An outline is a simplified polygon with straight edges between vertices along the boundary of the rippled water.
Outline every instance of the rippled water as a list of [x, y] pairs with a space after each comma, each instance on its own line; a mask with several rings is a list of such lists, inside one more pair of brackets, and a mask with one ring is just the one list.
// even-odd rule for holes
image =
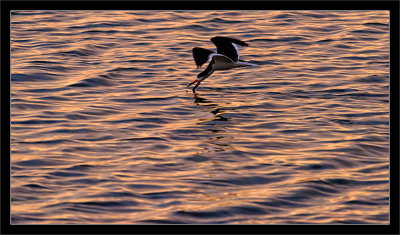
[[[388, 223], [389, 215], [389, 129], [389, 11], [15, 11], [11, 17], [11, 197], [12, 224], [82, 224], [196, 223], [253, 224], [306, 223]], [[240, 49], [242, 59], [256, 63], [261, 66], [218, 71], [202, 83], [195, 94], [185, 88], [205, 67], [197, 69], [190, 50], [196, 46], [215, 50], [209, 39], [216, 35], [233, 37], [246, 41], [251, 46]]]

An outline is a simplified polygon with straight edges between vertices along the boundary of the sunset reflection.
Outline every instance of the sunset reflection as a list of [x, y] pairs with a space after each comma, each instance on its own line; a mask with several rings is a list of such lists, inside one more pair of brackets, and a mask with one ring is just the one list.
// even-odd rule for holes
[[[11, 224], [184, 224], [388, 224], [389, 217], [389, 11], [13, 11], [11, 17]], [[215, 46], [209, 39], [216, 36], [233, 37], [248, 43], [249, 47], [240, 47], [240, 59], [260, 65], [213, 72], [194, 92], [186, 87], [209, 63], [197, 68], [192, 55], [192, 48], [199, 47], [215, 50]]]

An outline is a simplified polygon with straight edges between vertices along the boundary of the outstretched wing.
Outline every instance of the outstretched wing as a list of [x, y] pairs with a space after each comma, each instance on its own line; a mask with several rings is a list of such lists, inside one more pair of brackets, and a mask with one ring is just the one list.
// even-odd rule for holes
[[240, 40], [232, 38], [222, 37], [219, 36], [211, 38], [211, 41], [216, 45], [217, 49], [217, 53], [222, 54], [228, 57], [234, 61], [234, 62], [238, 61], [240, 55], [239, 52], [237, 45], [246, 46], [248, 46], [248, 44]]
[[192, 49], [193, 57], [198, 68], [202, 66], [202, 65], [210, 60], [212, 56], [210, 55], [216, 52], [213, 52], [213, 51], [197, 47], [196, 47]]

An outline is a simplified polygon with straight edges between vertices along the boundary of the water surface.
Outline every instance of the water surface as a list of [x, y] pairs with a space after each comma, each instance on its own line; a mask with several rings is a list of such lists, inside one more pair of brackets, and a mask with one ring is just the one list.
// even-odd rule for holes
[[[11, 16], [11, 214], [13, 224], [146, 224], [150, 223], [231, 224], [332, 224], [382, 224], [389, 222], [389, 11], [14, 11]], [[209, 39], [216, 35], [234, 37], [245, 41], [251, 46], [240, 48], [242, 59], [261, 65], [257, 66], [216, 72], [202, 83], [195, 94], [185, 88], [205, 67], [197, 69], [190, 50], [196, 46], [215, 50]]]

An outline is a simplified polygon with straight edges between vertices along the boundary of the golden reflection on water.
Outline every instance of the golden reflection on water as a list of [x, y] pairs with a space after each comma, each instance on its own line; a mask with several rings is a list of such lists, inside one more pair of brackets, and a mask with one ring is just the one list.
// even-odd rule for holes
[[[11, 35], [12, 50], [11, 115], [12, 209], [13, 223], [135, 223], [143, 223], [159, 220], [190, 223], [337, 223], [346, 222], [383, 223], [388, 221], [388, 98], [388, 11], [95, 11], [66, 11], [26, 15], [12, 14]], [[196, 46], [208, 49], [216, 49], [209, 39], [217, 35], [231, 36], [247, 41], [251, 46], [239, 49], [243, 59], [259, 63], [258, 67], [216, 72], [202, 84], [195, 94], [184, 88], [204, 68], [196, 69], [190, 50]]]

